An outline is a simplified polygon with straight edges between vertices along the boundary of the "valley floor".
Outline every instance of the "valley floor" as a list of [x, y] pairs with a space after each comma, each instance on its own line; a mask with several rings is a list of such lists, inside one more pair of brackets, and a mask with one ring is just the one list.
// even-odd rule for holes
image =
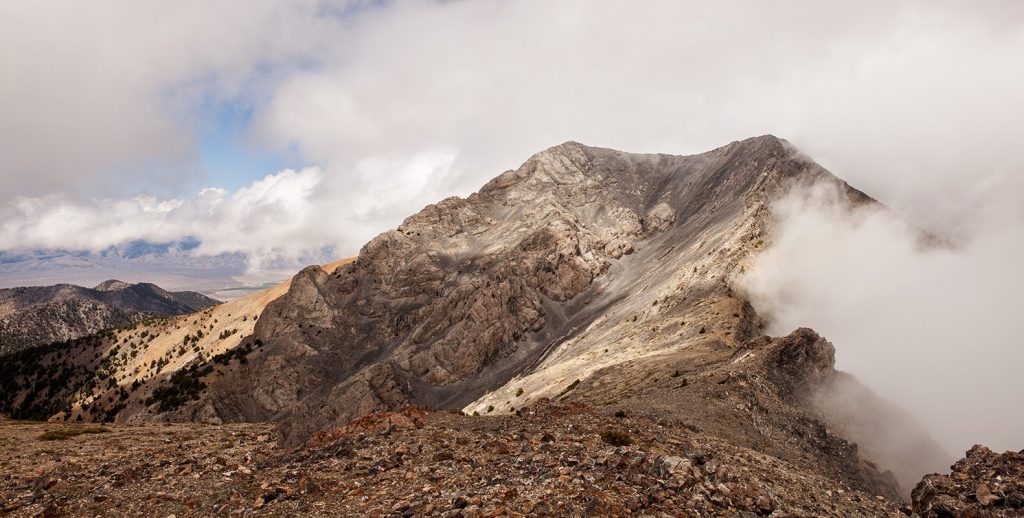
[[483, 416], [409, 408], [397, 413], [375, 414], [317, 436], [303, 448], [288, 450], [277, 447], [271, 425], [254, 424], [213, 426], [194, 424], [111, 426], [0, 422], [0, 514], [15, 516], [176, 516], [533, 516], [901, 516], [898, 504], [847, 488], [763, 454], [730, 445], [681, 425], [640, 416], [600, 414], [578, 404], [561, 405], [542, 401], [517, 415]]

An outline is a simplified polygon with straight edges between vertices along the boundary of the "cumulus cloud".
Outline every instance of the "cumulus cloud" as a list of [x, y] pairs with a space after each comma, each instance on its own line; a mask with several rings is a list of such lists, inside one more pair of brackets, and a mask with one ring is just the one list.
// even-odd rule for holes
[[755, 307], [770, 318], [770, 334], [784, 334], [798, 326], [811, 326], [837, 344], [837, 366], [852, 373], [883, 396], [914, 412], [948, 451], [961, 452], [980, 442], [997, 449], [1019, 449], [1024, 430], [1024, 415], [1016, 410], [1024, 385], [1019, 369], [1024, 363], [1024, 344], [1013, 323], [1023, 309], [1024, 274], [1019, 265], [1024, 249], [1024, 237], [1016, 220], [992, 220], [963, 239], [951, 242], [931, 237], [880, 205], [851, 208], [831, 189], [821, 185], [795, 191], [773, 206], [777, 222], [768, 250], [759, 256], [742, 280]]
[[19, 198], [5, 211], [3, 224], [0, 228], [0, 245], [3, 249], [62, 248], [98, 252], [125, 242], [140, 240], [162, 243], [194, 238], [201, 242], [196, 252], [214, 255], [227, 251], [268, 252], [284, 249], [274, 241], [302, 236], [290, 236], [288, 232], [306, 228], [311, 208], [310, 197], [323, 178], [322, 170], [310, 168], [300, 171], [287, 170], [266, 177], [233, 193], [214, 188], [205, 189], [190, 198], [159, 199], [148, 196], [120, 199], [79, 200], [71, 197], [55, 195], [35, 198]]
[[189, 197], [162, 199], [151, 196], [82, 200], [67, 196], [21, 197], [0, 211], [0, 250], [39, 249], [67, 249], [97, 252], [128, 242], [141, 240], [154, 243], [197, 242], [190, 254], [215, 256], [240, 251], [248, 256], [250, 272], [265, 270], [278, 271], [306, 262], [323, 262], [358, 247], [376, 232], [380, 214], [391, 203], [424, 203], [441, 195], [448, 187], [444, 179], [452, 174], [456, 156], [450, 153], [437, 152], [415, 155], [407, 159], [375, 158], [355, 163], [354, 183], [327, 177], [321, 168], [311, 167], [300, 171], [286, 170], [266, 176], [232, 193], [220, 188], [207, 188]]
[[297, 61], [316, 54], [334, 20], [318, 14], [317, 2], [248, 1], [243, 4], [222, 0], [183, 2], [158, 0], [151, 2], [113, 1], [80, 3], [53, 1], [0, 3], [0, 58], [5, 72], [0, 77], [0, 155], [3, 159], [0, 178], [7, 186], [0, 198], [65, 190], [152, 190], [157, 183], [173, 188], [190, 176], [199, 174], [195, 167], [194, 110], [220, 100], [254, 99], [262, 96], [275, 77], [297, 67]]
[[[567, 140], [642, 152], [695, 153], [741, 138], [769, 132], [786, 137], [837, 173], [921, 224], [952, 229], [978, 210], [963, 192], [1010, 183], [1020, 192], [1024, 158], [1015, 151], [1015, 127], [1024, 116], [1024, 70], [1018, 58], [1024, 49], [1024, 8], [1014, 2], [935, 3], [928, 2], [832, 4], [799, 0], [777, 3], [716, 4], [668, 1], [472, 2], [257, 1], [240, 4], [223, 2], [111, 2], [85, 5], [5, 3], [0, 9], [0, 57], [6, 65], [0, 88], [4, 101], [0, 118], [0, 177], [8, 187], [0, 198], [59, 196], [71, 209], [93, 198], [120, 198], [130, 205], [137, 192], [171, 198], [196, 174], [196, 113], [223, 104], [240, 105], [253, 114], [248, 143], [298, 157], [298, 162], [319, 166], [332, 194], [311, 195], [309, 201], [367, 211], [324, 242], [343, 243], [347, 255], [372, 234], [393, 225], [437, 195], [466, 194], [540, 149]], [[367, 164], [413, 163], [425, 156], [457, 156], [443, 177], [428, 176], [434, 168], [389, 167], [377, 174]], [[294, 220], [315, 221], [299, 215], [264, 222], [263, 231], [294, 230]], [[207, 250], [239, 247], [233, 235], [210, 236]], [[336, 193], [359, 188], [373, 195], [349, 198]]]

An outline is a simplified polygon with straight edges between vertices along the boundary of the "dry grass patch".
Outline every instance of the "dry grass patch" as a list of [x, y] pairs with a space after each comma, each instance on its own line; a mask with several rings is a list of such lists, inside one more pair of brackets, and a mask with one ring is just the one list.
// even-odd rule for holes
[[96, 426], [91, 426], [89, 427], [82, 427], [58, 429], [45, 432], [38, 437], [39, 440], [48, 441], [63, 440], [85, 434], [96, 434], [110, 432], [107, 428]]

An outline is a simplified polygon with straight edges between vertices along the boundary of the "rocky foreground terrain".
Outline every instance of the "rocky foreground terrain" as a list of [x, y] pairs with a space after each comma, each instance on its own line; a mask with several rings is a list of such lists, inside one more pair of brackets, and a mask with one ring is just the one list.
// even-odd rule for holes
[[26, 446], [20, 449], [5, 449], [4, 464], [10, 468], [0, 481], [4, 509], [17, 515], [157, 515], [161, 516], [258, 515], [285, 516], [297, 513], [326, 516], [591, 516], [637, 514], [677, 516], [748, 515], [853, 516], [898, 516], [899, 508], [889, 501], [818, 476], [808, 476], [770, 456], [735, 447], [680, 424], [631, 415], [597, 415], [578, 404], [556, 405], [540, 403], [516, 416], [470, 417], [456, 413], [413, 409], [369, 416], [339, 429], [319, 434], [309, 446], [293, 450], [274, 449], [272, 429], [264, 425], [152, 425], [115, 427], [62, 440], [40, 441], [43, 431], [65, 429], [51, 425], [5, 425], [4, 437]]
[[965, 457], [953, 465], [949, 474], [934, 474], [926, 476], [915, 488], [912, 493], [914, 512], [926, 518], [935, 518], [949, 516], [1024, 516], [1024, 450], [999, 454], [977, 444], [968, 451]]
[[0, 289], [0, 355], [25, 349], [29, 347], [72, 340], [105, 330], [132, 324], [156, 317], [193, 313], [220, 303], [197, 292], [171, 292], [149, 283], [127, 283], [115, 280], [108, 280], [91, 289], [68, 284]]
[[911, 507], [812, 473], [755, 450], [738, 447], [684, 423], [629, 412], [603, 413], [577, 403], [556, 404], [544, 399], [512, 415], [491, 417], [413, 408], [369, 415], [342, 427], [317, 434], [307, 445], [289, 450], [277, 447], [273, 426], [262, 424], [70, 425], [0, 422], [0, 513], [11, 516], [491, 516], [833, 516], [840, 517], [951, 516], [1002, 517], [1024, 516], [1022, 454], [997, 455], [978, 446], [956, 465], [951, 476], [930, 475], [916, 489]]

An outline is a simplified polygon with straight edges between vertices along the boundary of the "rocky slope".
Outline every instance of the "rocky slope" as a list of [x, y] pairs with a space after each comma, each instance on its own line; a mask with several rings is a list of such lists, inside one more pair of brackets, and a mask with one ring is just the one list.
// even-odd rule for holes
[[[374, 414], [317, 436], [311, 444], [293, 451], [274, 448], [272, 431], [264, 425], [93, 427], [21, 425], [0, 426], [5, 436], [25, 446], [20, 451], [5, 450], [0, 459], [8, 469], [0, 478], [0, 505], [15, 516], [33, 516], [45, 510], [65, 515], [150, 516], [487, 516], [902, 516], [898, 505], [821, 476], [806, 473], [777, 459], [675, 424], [629, 415], [614, 417], [598, 414], [579, 404], [557, 405], [543, 400], [514, 416], [470, 417], [456, 413], [408, 408], [396, 413]], [[61, 432], [91, 432], [53, 441], [41, 440]]]
[[41, 287], [27, 287], [0, 289], [0, 355], [33, 346], [75, 339], [106, 329], [123, 326], [154, 317], [192, 313], [215, 305], [220, 302], [195, 292], [169, 292], [153, 284], [144, 283], [132, 284], [114, 280], [108, 280], [91, 289], [67, 284]]
[[[539, 371], [555, 358], [576, 357], [571, 374], [522, 387], [533, 397], [550, 396], [599, 369], [697, 341], [722, 340], [735, 347], [760, 333], [748, 320], [728, 317], [743, 307], [742, 298], [732, 296], [729, 279], [744, 256], [762, 245], [768, 203], [791, 182], [823, 180], [841, 185], [850, 197], [867, 202], [867, 197], [846, 186], [772, 136], [737, 143], [697, 156], [637, 155], [567, 143], [535, 155], [519, 169], [501, 175], [468, 199], [451, 198], [429, 207], [364, 246], [356, 262], [329, 273], [313, 268], [297, 274], [288, 293], [265, 310], [253, 335], [265, 345], [245, 366], [177, 414], [185, 419], [199, 407], [230, 420], [281, 419], [289, 435], [301, 440], [315, 430], [372, 412], [409, 403], [462, 407], [518, 375]], [[647, 338], [648, 322], [691, 315], [694, 326]], [[615, 343], [586, 330], [589, 325], [611, 334], [628, 331], [642, 347], [611, 347]], [[670, 292], [687, 301], [656, 306]], [[589, 336], [601, 346], [577, 345]], [[487, 399], [469, 410], [492, 405]]]
[[[137, 422], [154, 420], [279, 421], [286, 444], [297, 444], [318, 430], [375, 412], [411, 404], [463, 409], [470, 414], [510, 413], [543, 397], [646, 412], [682, 422], [867, 491], [894, 497], [900, 492], [892, 475], [884, 473], [893, 459], [867, 458], [843, 434], [886, 405], [865, 390], [859, 404], [837, 412], [822, 412], [819, 396], [838, 383], [855, 383], [833, 371], [831, 345], [807, 329], [777, 340], [762, 335], [760, 319], [732, 283], [748, 257], [763, 248], [771, 222], [769, 205], [796, 183], [826, 182], [852, 203], [875, 203], [778, 139], [766, 135], [693, 156], [637, 155], [567, 143], [537, 154], [517, 170], [503, 174], [466, 199], [451, 198], [429, 207], [364, 246], [355, 262], [330, 271], [312, 267], [297, 274], [286, 294], [267, 307], [257, 323], [245, 361], [230, 362], [214, 380], [197, 373], [205, 387], [192, 398], [159, 408], [132, 406], [118, 417]], [[885, 449], [870, 442], [897, 427], [921, 445], [913, 473], [899, 473], [905, 495], [923, 471], [949, 462], [921, 428], [898, 421], [879, 423], [878, 433], [861, 435], [867, 454]]]
[[1023, 517], [1024, 454], [1016, 452], [997, 454], [977, 446], [946, 475], [928, 475], [914, 491], [913, 508], [863, 491], [681, 423], [623, 412], [612, 415], [579, 403], [559, 404], [543, 399], [509, 416], [468, 416], [457, 412], [405, 408], [397, 412], [376, 413], [319, 434], [298, 449], [280, 449], [271, 424], [78, 425], [25, 423], [0, 420], [0, 514], [14, 516], [438, 516], [728, 516], [943, 517], [948, 516]]
[[[620, 411], [681, 433], [683, 429], [715, 443], [719, 451], [750, 451], [801, 475], [893, 502], [901, 500], [923, 472], [949, 463], [926, 433], [833, 366], [833, 345], [809, 329], [800, 329], [785, 337], [765, 337], [761, 320], [734, 284], [749, 258], [765, 247], [772, 221], [769, 206], [795, 184], [824, 182], [852, 204], [875, 203], [778, 139], [764, 135], [694, 156], [640, 155], [567, 143], [539, 153], [515, 170], [504, 173], [467, 198], [451, 198], [432, 205], [366, 244], [355, 261], [329, 268], [308, 267], [293, 278], [287, 292], [266, 306], [252, 328], [215, 349], [195, 348], [219, 322], [209, 310], [160, 328], [159, 336], [174, 334], [180, 345], [155, 358], [141, 330], [48, 354], [60, 365], [70, 354], [117, 373], [72, 394], [50, 390], [40, 399], [78, 401], [59, 417], [75, 420], [113, 419], [123, 423], [276, 421], [285, 446], [298, 446], [318, 432], [375, 413], [412, 405], [462, 409], [471, 416], [511, 415], [548, 399], [584, 404], [593, 410], [593, 426]], [[879, 440], [900, 433], [918, 445], [913, 472], [890, 472], [901, 463]], [[39, 379], [30, 377], [21, 371], [21, 408]], [[855, 403], [830, 404], [837, 393], [856, 394]], [[51, 385], [65, 370], [42, 376]]]

